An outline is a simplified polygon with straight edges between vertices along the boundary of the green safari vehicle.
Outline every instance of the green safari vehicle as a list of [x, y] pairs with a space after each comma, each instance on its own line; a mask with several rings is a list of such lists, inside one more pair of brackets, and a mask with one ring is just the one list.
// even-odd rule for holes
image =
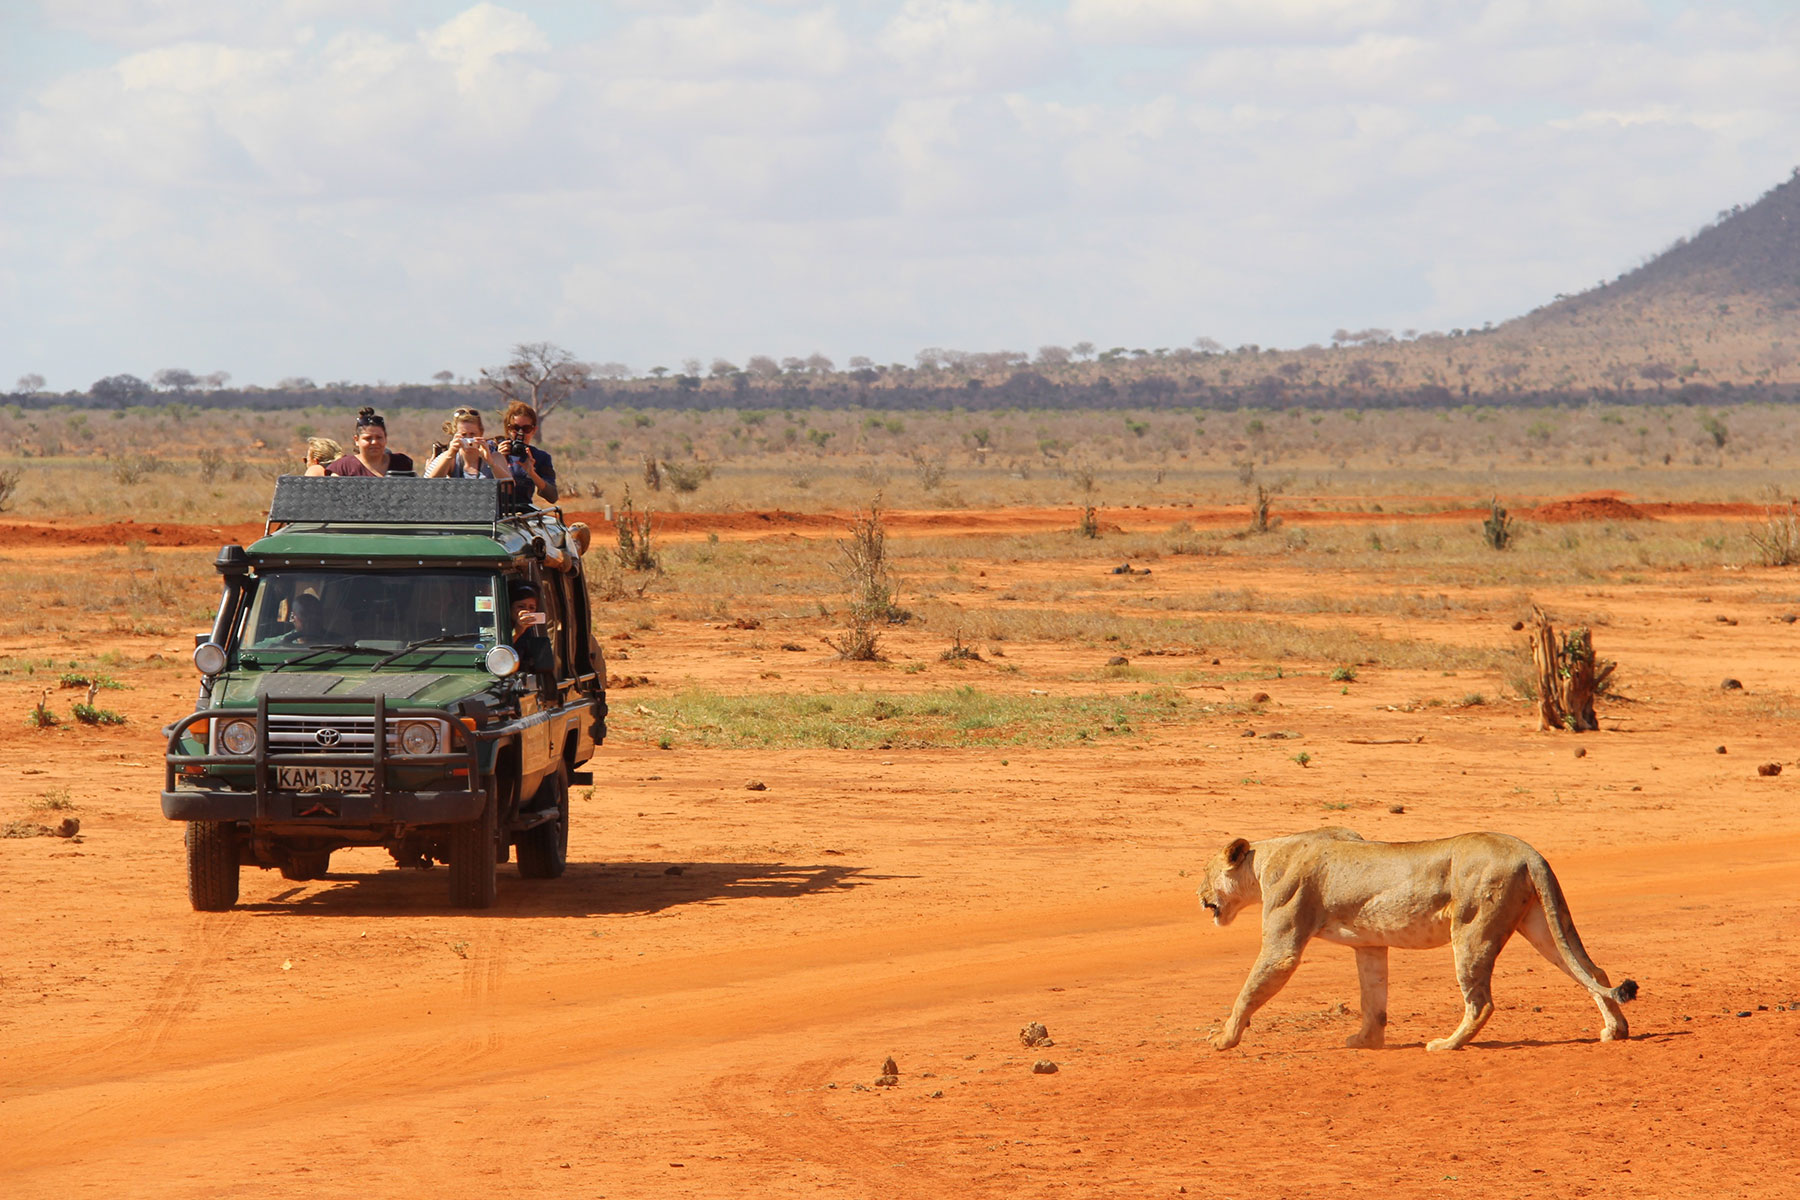
[[587, 527], [567, 524], [560, 510], [520, 507], [506, 485], [488, 480], [286, 477], [278, 480], [264, 536], [249, 546], [225, 545], [215, 561], [224, 588], [211, 634], [196, 638], [194, 661], [202, 676], [196, 711], [168, 726], [163, 815], [186, 824], [188, 893], [194, 909], [219, 912], [237, 903], [241, 866], [272, 868], [297, 881], [323, 876], [335, 849], [384, 846], [400, 866], [448, 865], [450, 904], [485, 909], [496, 899], [497, 867], [516, 852], [520, 876], [558, 878], [566, 867], [571, 785], [593, 782], [583, 768], [605, 737], [605, 663], [592, 629], [583, 563]]

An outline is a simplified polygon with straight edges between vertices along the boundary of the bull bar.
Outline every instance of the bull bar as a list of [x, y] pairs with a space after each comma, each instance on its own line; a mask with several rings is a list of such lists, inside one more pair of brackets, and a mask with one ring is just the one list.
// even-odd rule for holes
[[[258, 739], [253, 755], [189, 754], [179, 749], [180, 738], [200, 721], [241, 719], [250, 714], [247, 709], [210, 707], [194, 712], [168, 727], [162, 811], [168, 819], [191, 821], [307, 822], [317, 819], [320, 825], [443, 824], [477, 819], [488, 801], [489, 791], [481, 785], [480, 746], [500, 734], [469, 729], [458, 715], [445, 708], [425, 705], [388, 705], [386, 697], [308, 696], [303, 703], [350, 709], [373, 708], [373, 739], [370, 753], [272, 753], [268, 694], [259, 694], [254, 711]], [[368, 794], [331, 790], [286, 793], [271, 785], [271, 767], [372, 767], [372, 791]], [[387, 745], [389, 721], [420, 718], [438, 718], [463, 739], [465, 750], [425, 755], [390, 755]], [[182, 767], [224, 765], [254, 767], [254, 791], [176, 788], [177, 775]], [[466, 769], [467, 787], [424, 791], [391, 788], [387, 774], [391, 767]], [[329, 810], [321, 814], [302, 814], [298, 802], [306, 799]]]

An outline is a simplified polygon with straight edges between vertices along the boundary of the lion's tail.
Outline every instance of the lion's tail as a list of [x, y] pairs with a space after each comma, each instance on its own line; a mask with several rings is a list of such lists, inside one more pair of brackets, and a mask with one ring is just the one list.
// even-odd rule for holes
[[1529, 871], [1545, 912], [1546, 924], [1566, 967], [1574, 978], [1592, 993], [1622, 1003], [1632, 1001], [1639, 991], [1636, 980], [1626, 979], [1614, 988], [1595, 977], [1599, 970], [1588, 955], [1568, 913], [1568, 906], [1553, 871], [1543, 856], [1534, 851], [1528, 857]]

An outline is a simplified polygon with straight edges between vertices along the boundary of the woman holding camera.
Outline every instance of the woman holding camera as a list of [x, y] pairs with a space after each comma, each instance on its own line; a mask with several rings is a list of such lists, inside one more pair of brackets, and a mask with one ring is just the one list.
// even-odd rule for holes
[[497, 448], [494, 442], [485, 438], [483, 423], [479, 411], [473, 408], [458, 408], [446, 424], [444, 432], [450, 443], [430, 461], [425, 472], [426, 478], [487, 478], [510, 482], [514, 480], [514, 474], [505, 457]]
[[559, 495], [552, 455], [531, 444], [540, 423], [536, 410], [522, 401], [513, 401], [503, 415], [503, 425], [507, 438], [499, 443], [499, 449], [505, 454], [514, 473], [516, 494], [522, 502], [529, 503], [536, 494], [547, 502], [557, 503]]

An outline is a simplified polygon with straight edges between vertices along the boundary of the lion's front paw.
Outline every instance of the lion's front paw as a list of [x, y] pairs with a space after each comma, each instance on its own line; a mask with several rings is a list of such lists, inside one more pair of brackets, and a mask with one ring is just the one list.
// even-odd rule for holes
[[1447, 1051], [1459, 1049], [1460, 1045], [1453, 1036], [1429, 1041], [1425, 1047], [1427, 1051]]
[[1238, 1045], [1241, 1040], [1241, 1032], [1222, 1030], [1208, 1039], [1215, 1050], [1220, 1051], [1228, 1050]]
[[1383, 1047], [1385, 1042], [1384, 1033], [1381, 1029], [1370, 1031], [1359, 1031], [1345, 1038], [1345, 1047], [1356, 1049], [1378, 1049]]

